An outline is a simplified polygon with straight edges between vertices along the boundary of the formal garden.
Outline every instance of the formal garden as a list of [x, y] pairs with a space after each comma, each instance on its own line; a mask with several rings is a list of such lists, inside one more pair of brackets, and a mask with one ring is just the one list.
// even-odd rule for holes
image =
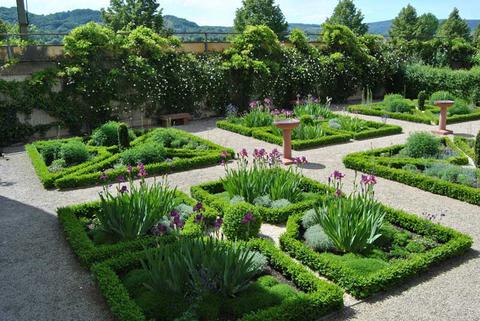
[[[6, 156], [0, 158], [0, 201], [14, 200], [55, 218], [54, 223], [43, 221], [39, 212], [25, 218], [19, 204], [4, 207], [16, 215], [5, 220], [11, 236], [20, 235], [17, 229], [39, 225], [18, 252], [27, 251], [38, 241], [49, 257], [21, 274], [37, 273], [36, 282], [52, 272], [41, 269], [51, 261], [68, 272], [68, 277], [58, 277], [54, 292], [66, 297], [78, 292], [89, 300], [85, 309], [106, 309], [103, 318], [124, 321], [245, 321], [348, 320], [357, 313], [361, 320], [382, 319], [383, 308], [392, 309], [384, 319], [413, 311], [446, 299], [447, 307], [466, 299], [455, 290], [467, 292], [472, 307], [478, 298], [473, 295], [478, 271], [478, 218], [480, 202], [480, 27], [473, 34], [456, 10], [432, 32], [422, 29], [422, 19], [409, 4], [394, 21], [388, 38], [367, 33], [366, 25], [341, 18], [342, 6], [353, 7], [358, 19], [361, 15], [350, 0], [340, 0], [334, 15], [325, 22], [316, 40], [298, 28], [287, 32], [284, 16], [278, 23], [253, 23], [248, 13], [254, 1], [244, 0], [235, 22], [236, 34], [230, 34], [224, 51], [196, 53], [183, 49], [181, 40], [156, 23], [139, 23], [134, 19], [122, 25], [130, 11], [114, 12], [123, 5], [113, 1], [101, 24], [89, 22], [73, 29], [64, 37], [63, 54], [53, 67], [34, 72], [23, 80], [0, 80], [0, 144]], [[40, 111], [55, 121], [34, 126], [28, 120]], [[84, 282], [69, 292], [57, 287], [68, 286], [72, 278]], [[444, 321], [447, 317], [430, 307], [425, 307], [426, 313]], [[461, 308], [465, 320], [475, 320], [478, 313]], [[180, 125], [171, 119], [180, 115], [194, 120]], [[2, 66], [1, 72], [22, 63], [13, 59]], [[47, 133], [55, 128], [69, 133], [46, 138]], [[58, 236], [44, 244], [40, 233]], [[133, 125], [133, 114], [141, 114], [142, 124]], [[145, 127], [145, 117], [155, 122]], [[418, 28], [409, 31], [412, 20]]]

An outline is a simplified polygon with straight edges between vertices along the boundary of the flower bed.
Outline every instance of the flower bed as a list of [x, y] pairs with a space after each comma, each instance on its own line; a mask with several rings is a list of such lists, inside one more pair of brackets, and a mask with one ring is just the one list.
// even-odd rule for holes
[[[295, 214], [288, 219], [287, 230], [280, 238], [281, 248], [291, 256], [321, 275], [331, 280], [357, 298], [365, 298], [379, 292], [387, 290], [398, 284], [402, 283], [446, 259], [463, 254], [471, 247], [473, 241], [470, 237], [435, 223], [436, 215], [425, 214], [429, 220], [384, 206], [373, 200], [373, 185], [376, 181], [374, 176], [362, 176], [362, 191], [359, 195], [355, 193], [350, 196], [344, 196], [338, 188], [337, 193], [315, 210]], [[336, 172], [332, 179], [338, 184], [344, 176], [340, 173]]]
[[223, 298], [216, 295], [211, 295], [198, 304], [185, 304], [185, 297], [171, 296], [149, 303], [147, 298], [154, 296], [141, 286], [142, 279], [134, 276], [142, 266], [140, 260], [144, 260], [158, 250], [152, 249], [145, 252], [130, 253], [94, 266], [92, 270], [97, 281], [100, 289], [116, 319], [123, 321], [156, 319], [161, 320], [171, 320], [179, 318], [190, 319], [214, 320], [226, 318], [236, 320], [250, 321], [257, 320], [297, 320], [301, 316], [301, 320], [314, 320], [343, 306], [343, 294], [341, 289], [334, 285], [319, 279], [305, 268], [285, 255], [272, 244], [264, 240], [255, 239], [249, 242], [247, 247], [256, 250], [266, 257], [272, 276], [263, 276], [254, 281], [246, 291], [233, 298]]
[[362, 120], [353, 117], [337, 115], [331, 112], [329, 106], [323, 106], [316, 103], [308, 103], [296, 107], [293, 113], [288, 111], [279, 111], [270, 105], [263, 105], [257, 102], [253, 102], [249, 113], [240, 117], [230, 116], [223, 120], [217, 122], [217, 127], [247, 136], [251, 136], [260, 140], [279, 145], [283, 145], [283, 139], [282, 132], [272, 124], [275, 118], [287, 118], [294, 115], [300, 119], [300, 127], [293, 130], [292, 147], [295, 150], [301, 150], [316, 147], [347, 142], [353, 139], [364, 139], [402, 133], [401, 127], [397, 126]]
[[[471, 203], [476, 205], [480, 205], [480, 188], [475, 185], [475, 172], [477, 183], [480, 176], [480, 170], [464, 168], [459, 165], [468, 165], [468, 160], [461, 150], [449, 139], [445, 139], [446, 144], [459, 153], [456, 156], [441, 160], [437, 159], [421, 158], [397, 157], [405, 145], [400, 145], [363, 152], [355, 153], [347, 155], [343, 161], [346, 167], [379, 176], [422, 189], [437, 194], [446, 196]], [[468, 185], [467, 181], [473, 183]], [[445, 174], [439, 175], [444, 172]]]
[[[385, 101], [363, 105], [353, 105], [348, 107], [348, 112], [367, 115], [383, 117], [419, 123], [438, 125], [440, 108], [430, 104], [425, 105], [425, 109], [423, 111], [418, 109], [418, 102], [415, 100], [405, 99], [405, 101], [412, 107], [405, 111], [401, 112], [389, 110], [388, 105]], [[470, 112], [464, 114], [448, 115], [447, 120], [447, 124], [457, 123], [476, 120], [480, 119], [480, 108], [472, 107]]]
[[[253, 151], [253, 167], [249, 167], [247, 151], [243, 150], [239, 153], [238, 168], [233, 170], [226, 165], [227, 176], [221, 180], [206, 183], [191, 187], [192, 197], [215, 209], [222, 215], [236, 211], [241, 208], [248, 208], [266, 222], [277, 223], [285, 222], [290, 215], [303, 211], [319, 201], [328, 189], [328, 187], [302, 175], [300, 171], [295, 167], [285, 170], [279, 167], [279, 153], [275, 150], [269, 153], [262, 149]], [[298, 166], [306, 162], [305, 158], [300, 158], [296, 160]]]
[[[118, 176], [126, 176], [128, 161], [135, 165], [137, 161], [144, 163], [147, 171], [151, 174], [163, 174], [177, 171], [181, 171], [216, 164], [222, 160], [233, 156], [233, 152], [209, 141], [198, 137], [181, 130], [170, 128], [168, 129], [155, 129], [137, 138], [127, 147], [122, 149], [115, 145], [111, 146], [92, 146], [91, 141], [84, 145], [93, 155], [89, 158], [57, 172], [52, 172], [45, 159], [45, 146], [57, 143], [62, 144], [73, 140], [81, 143], [81, 139], [44, 141], [36, 142], [26, 146], [27, 152], [31, 159], [36, 172], [42, 183], [47, 188], [57, 188], [62, 189], [95, 185], [99, 184], [99, 178], [104, 172], [104, 178], [109, 182], [114, 182]], [[169, 135], [175, 139], [167, 142], [161, 140]], [[143, 157], [147, 161], [140, 161]]]

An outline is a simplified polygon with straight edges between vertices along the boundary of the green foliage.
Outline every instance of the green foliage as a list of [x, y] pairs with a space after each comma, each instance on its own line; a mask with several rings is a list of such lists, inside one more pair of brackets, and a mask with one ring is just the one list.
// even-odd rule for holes
[[433, 93], [432, 94], [430, 97], [430, 102], [433, 106], [435, 103], [435, 101], [450, 100], [455, 101], [456, 99], [456, 97], [451, 93], [447, 91], [437, 91]]
[[40, 152], [46, 165], [49, 166], [55, 160], [59, 158], [59, 154], [61, 146], [62, 146], [61, 142], [55, 141], [48, 141], [41, 145]]
[[300, 120], [300, 123], [306, 126], [311, 126], [315, 125], [315, 121], [313, 117], [313, 116], [306, 114], [304, 115], [302, 115], [299, 120]]
[[130, 140], [129, 135], [128, 128], [126, 124], [120, 124], [118, 127], [118, 146], [123, 149], [131, 147], [130, 146]]
[[305, 231], [304, 235], [305, 243], [309, 246], [315, 250], [320, 252], [332, 250], [335, 248], [333, 243], [329, 237], [325, 232], [321, 225], [317, 224], [310, 227]]
[[441, 144], [441, 140], [429, 133], [425, 132], [418, 132], [410, 135], [407, 139], [405, 147], [403, 151], [408, 157], [417, 158], [434, 158], [438, 156], [440, 152]]
[[162, 145], [158, 145], [153, 143], [146, 143], [138, 145], [126, 150], [121, 153], [121, 160], [124, 165], [134, 165], [139, 163], [146, 164], [151, 164], [163, 162], [165, 159], [166, 152]]
[[423, 41], [427, 40], [431, 40], [435, 35], [437, 31], [439, 25], [439, 21], [437, 17], [431, 13], [426, 13], [424, 14], [419, 16], [417, 22], [416, 38]]
[[268, 109], [265, 110], [260, 108], [253, 108], [243, 117], [244, 125], [248, 127], [262, 127], [271, 126], [273, 122], [273, 117]]
[[449, 182], [461, 184], [466, 186], [477, 187], [479, 184], [479, 177], [475, 169], [464, 168], [460, 166], [456, 165], [440, 163], [436, 163], [429, 166], [424, 170], [424, 174], [428, 176], [436, 177]]
[[340, 118], [336, 118], [337, 123], [339, 124], [341, 129], [346, 131], [353, 132], [357, 133], [367, 129], [369, 124], [365, 121], [357, 117], [338, 117]]
[[330, 105], [317, 104], [319, 103], [306, 102], [308, 103], [304, 104], [298, 105], [294, 107], [294, 113], [297, 117], [301, 117], [305, 115], [307, 115], [317, 117], [321, 117], [325, 119], [327, 119], [333, 117], [334, 115], [329, 106]]
[[284, 199], [294, 202], [301, 200], [302, 189], [300, 179], [299, 181], [300, 173], [292, 167], [285, 171], [280, 170], [277, 159], [270, 160], [274, 162], [273, 167], [269, 163], [268, 159], [262, 157], [254, 159], [253, 164], [249, 165], [247, 160], [244, 158], [237, 160], [237, 169], [226, 167], [226, 176], [222, 179], [223, 189], [232, 197], [237, 196], [242, 196], [247, 202], [252, 204], [258, 196], [268, 195], [272, 201]]
[[85, 144], [79, 141], [70, 141], [61, 145], [58, 153], [58, 157], [64, 160], [68, 166], [75, 164], [81, 163], [89, 159], [90, 155], [88, 150]]
[[121, 30], [131, 30], [137, 28], [135, 27], [144, 26], [150, 28], [158, 33], [163, 32], [163, 24], [162, 9], [159, 8], [159, 4], [153, 0], [111, 0], [108, 8], [101, 11], [103, 19], [107, 25], [116, 31]]
[[119, 144], [118, 134], [120, 123], [115, 121], [109, 121], [93, 131], [92, 136], [91, 135], [93, 145], [98, 146], [113, 146]]
[[[321, 123], [317, 123], [312, 125], [305, 124], [305, 123], [301, 124], [292, 131], [292, 139], [297, 140], [310, 140], [318, 138], [325, 136], [325, 134], [322, 126]], [[277, 133], [281, 133], [279, 129], [275, 129]]]
[[236, 240], [247, 240], [258, 236], [262, 222], [262, 219], [255, 207], [247, 203], [243, 203], [241, 202], [229, 207], [225, 210], [224, 219], [222, 230], [227, 239]]
[[360, 10], [356, 8], [352, 0], [340, 0], [334, 9], [332, 16], [325, 21], [330, 24], [335, 24], [344, 25], [350, 28], [355, 34], [360, 35], [367, 33], [368, 29], [368, 25], [365, 23], [363, 23], [364, 16]]
[[163, 293], [165, 290], [190, 296], [203, 295], [207, 293], [220, 293], [226, 297], [232, 297], [247, 289], [251, 284], [251, 280], [265, 269], [265, 265], [257, 263], [255, 256], [260, 255], [242, 245], [236, 244], [230, 245], [213, 238], [205, 239], [182, 239], [171, 245], [160, 248], [156, 251], [147, 253], [146, 260], [142, 261], [143, 267], [148, 274], [149, 279], [145, 286], [155, 292]]
[[472, 113], [473, 109], [468, 103], [462, 100], [457, 99], [454, 104], [453, 106], [448, 109], [448, 113], [450, 116], [457, 115], [467, 115], [471, 113]]
[[477, 168], [480, 168], [480, 130], [477, 134], [475, 141], [474, 149], [475, 151], [475, 156], [474, 161]]
[[390, 95], [385, 95], [384, 99], [384, 103], [387, 108], [388, 111], [398, 113], [408, 113], [411, 111], [412, 107], [409, 102], [409, 101], [405, 99], [399, 94], [388, 94]]
[[148, 233], [156, 223], [158, 223], [163, 217], [167, 217], [177, 204], [176, 189], [171, 189], [165, 182], [148, 185], [142, 182], [138, 187], [130, 181], [128, 192], [118, 191], [116, 195], [111, 192], [106, 187], [100, 197], [101, 201], [100, 206], [100, 211], [96, 214], [99, 221], [98, 230], [103, 232], [109, 235], [116, 240], [133, 240]]
[[330, 239], [337, 250], [344, 252], [350, 252], [357, 253], [363, 251], [381, 236], [380, 232], [385, 214], [380, 205], [370, 198], [353, 195], [348, 197], [336, 197], [328, 199], [321, 207], [315, 208], [317, 223], [321, 225], [325, 233]]
[[56, 159], [52, 161], [50, 165], [48, 167], [49, 172], [53, 173], [57, 173], [62, 171], [63, 170], [67, 167], [67, 165], [66, 161], [62, 158], [58, 159]]
[[236, 13], [234, 21], [234, 29], [238, 32], [244, 32], [248, 26], [253, 26], [264, 25], [268, 27], [280, 37], [285, 36], [288, 26], [284, 16], [279, 6], [274, 4], [274, 0], [242, 0], [242, 6], [236, 10]]
[[301, 29], [295, 28], [294, 29], [290, 31], [290, 34], [288, 38], [289, 42], [300, 52], [304, 53], [308, 53], [311, 49], [309, 43], [308, 37], [307, 36]]
[[408, 41], [416, 38], [417, 32], [417, 26], [418, 20], [417, 13], [414, 7], [409, 4], [401, 10], [397, 17], [393, 20], [391, 28], [389, 32], [390, 37], [395, 38], [403, 39]]
[[450, 14], [447, 20], [444, 21], [440, 26], [438, 30], [438, 36], [443, 37], [450, 39], [458, 38], [462, 38], [468, 41], [471, 40], [471, 36], [470, 29], [466, 21], [461, 18], [459, 14], [459, 10], [455, 7]]
[[425, 103], [428, 98], [426, 91], [422, 90], [424, 91], [420, 91], [418, 95], [418, 108], [420, 111], [424, 111], [425, 109]]

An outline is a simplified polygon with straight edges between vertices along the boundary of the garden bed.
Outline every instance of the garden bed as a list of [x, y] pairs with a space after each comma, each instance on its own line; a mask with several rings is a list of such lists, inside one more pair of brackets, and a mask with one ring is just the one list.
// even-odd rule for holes
[[[334, 129], [329, 127], [329, 121], [314, 121], [321, 129], [322, 133], [318, 137], [306, 139], [296, 139], [294, 135], [292, 142], [292, 148], [295, 150], [302, 150], [310, 148], [335, 144], [349, 142], [352, 138], [357, 140], [384, 136], [402, 133], [401, 127], [393, 125], [384, 124], [370, 121], [363, 121], [364, 127], [355, 131], [350, 130]], [[255, 128], [245, 126], [237, 121], [229, 120], [217, 121], [217, 127], [247, 136], [251, 136], [260, 140], [279, 145], [283, 145], [283, 137], [281, 132], [273, 126], [267, 126]], [[352, 117], [336, 115], [333, 119], [348, 119]]]
[[[126, 176], [128, 168], [127, 159], [130, 165], [136, 165], [136, 161], [144, 163], [147, 173], [156, 175], [186, 170], [217, 164], [223, 160], [233, 157], [233, 151], [181, 130], [171, 128], [163, 129], [158, 128], [134, 139], [128, 147], [121, 149], [117, 145], [107, 146], [93, 146], [87, 138], [84, 143], [80, 137], [66, 140], [39, 141], [26, 146], [26, 150], [31, 159], [36, 172], [45, 188], [57, 188], [62, 189], [96, 185], [100, 184], [99, 177], [103, 176], [105, 181], [113, 182], [120, 176]], [[52, 164], [56, 161], [63, 160], [59, 157], [53, 161], [45, 158], [47, 146], [61, 145], [73, 141], [82, 145], [82, 148], [87, 149], [91, 154], [70, 166], [62, 168], [55, 172], [52, 171]]]
[[[262, 276], [253, 281], [249, 288], [234, 298], [210, 295], [203, 300], [192, 315], [192, 304], [185, 304], [185, 297], [176, 295], [165, 295], [159, 300], [160, 293], [146, 290], [142, 284], [142, 277], [139, 269], [142, 267], [141, 260], [145, 260], [148, 255], [152, 255], [156, 249], [124, 255], [94, 266], [92, 270], [102, 293], [116, 319], [121, 321], [142, 320], [172, 320], [182, 317], [186, 319], [217, 320], [286, 320], [316, 320], [320, 317], [343, 306], [343, 291], [335, 285], [319, 279], [305, 268], [288, 257], [268, 241], [256, 239], [249, 242], [247, 246], [256, 250], [266, 257], [269, 269], [276, 272], [272, 275]], [[284, 283], [285, 279], [290, 280], [292, 284]]]
[[[380, 102], [362, 105], [353, 105], [348, 107], [348, 111], [352, 113], [383, 117], [419, 123], [437, 125], [439, 122], [439, 115], [440, 109], [435, 106], [426, 104], [424, 112], [419, 110], [416, 107], [419, 101], [415, 100], [404, 99], [412, 106], [409, 111], [403, 112], [394, 112], [389, 110], [385, 102]], [[447, 120], [447, 124], [457, 123], [476, 120], [480, 119], [480, 108], [474, 107], [468, 114], [448, 115]]]
[[[223, 215], [229, 211], [235, 211], [236, 208], [251, 207], [255, 212], [259, 214], [264, 222], [275, 223], [285, 223], [290, 215], [303, 211], [310, 208], [320, 200], [328, 189], [328, 187], [304, 176], [300, 176], [300, 187], [303, 193], [302, 197], [303, 199], [295, 203], [292, 203], [282, 207], [277, 208], [267, 207], [260, 205], [256, 205], [247, 203], [247, 205], [243, 201], [233, 204], [226, 194], [221, 180], [206, 183], [191, 187], [191, 192], [192, 196], [210, 207], [216, 210]], [[275, 169], [285, 173], [286, 171], [282, 169]]]
[[[65, 236], [70, 245], [82, 264], [89, 266], [94, 263], [128, 252], [135, 251], [154, 246], [159, 243], [169, 243], [175, 240], [176, 236], [172, 235], [152, 236], [152, 235], [140, 237], [134, 240], [121, 241], [117, 242], [104, 242], [94, 239], [92, 230], [89, 226], [95, 221], [96, 214], [100, 209], [100, 202], [94, 202], [59, 208], [57, 214], [64, 231]], [[194, 222], [194, 215], [190, 215], [186, 221], [181, 233], [183, 235], [197, 235], [202, 232]], [[197, 204], [197, 202], [182, 192], [177, 191], [177, 198], [180, 204], [184, 204], [191, 208]], [[216, 218], [216, 212], [207, 208], [203, 213], [207, 220], [212, 221]]]
[[471, 203], [476, 205], [480, 205], [480, 190], [479, 186], [475, 186], [475, 174], [477, 182], [480, 182], [480, 170], [472, 168], [466, 168], [461, 165], [468, 165], [468, 159], [461, 149], [456, 144], [447, 138], [443, 140], [446, 145], [450, 146], [456, 155], [442, 159], [420, 158], [411, 158], [400, 155], [400, 151], [404, 149], [406, 145], [401, 145], [350, 154], [345, 157], [343, 161], [346, 167], [367, 173], [372, 174], [422, 189], [437, 194], [446, 196]]
[[287, 223], [287, 230], [280, 238], [281, 248], [291, 256], [318, 273], [336, 283], [357, 298], [365, 298], [382, 291], [385, 291], [412, 278], [445, 260], [462, 254], [468, 250], [472, 244], [471, 238], [454, 230], [407, 213], [382, 206], [382, 210], [386, 213], [383, 233], [376, 246], [369, 252], [364, 254], [343, 253], [332, 251], [318, 251], [306, 244], [303, 237], [305, 229], [302, 224], [303, 213], [298, 213], [290, 217]]

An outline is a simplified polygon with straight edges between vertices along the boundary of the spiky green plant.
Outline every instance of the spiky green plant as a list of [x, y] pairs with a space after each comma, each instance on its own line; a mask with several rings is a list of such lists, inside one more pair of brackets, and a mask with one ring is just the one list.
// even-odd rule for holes
[[96, 216], [100, 222], [99, 229], [118, 240], [133, 240], [140, 236], [147, 234], [148, 231], [165, 216], [169, 215], [172, 210], [179, 204], [176, 195], [176, 188], [170, 188], [164, 179], [161, 183], [155, 183], [148, 186], [143, 180], [137, 188], [131, 180], [128, 189], [126, 186], [118, 189], [117, 193], [112, 193], [105, 185], [100, 197], [100, 209]]
[[254, 108], [253, 107], [244, 117], [244, 125], [248, 127], [263, 127], [272, 125], [273, 121], [273, 117], [268, 109]]
[[205, 238], [203, 239], [181, 239], [175, 243], [161, 248], [153, 252], [147, 252], [146, 259], [142, 261], [143, 269], [147, 272], [149, 279], [145, 286], [151, 290], [164, 293], [166, 289], [173, 292], [191, 296], [200, 296], [207, 293], [218, 293], [231, 298], [249, 287], [253, 278], [262, 272], [266, 265], [266, 260], [257, 253], [240, 244], [228, 244], [213, 238]]
[[308, 115], [317, 117], [321, 117], [327, 119], [333, 117], [334, 115], [330, 108], [330, 106], [328, 103], [325, 105], [317, 103], [311, 102], [307, 102], [306, 104], [300, 105], [295, 106], [294, 111], [295, 116], [299, 118], [305, 115]]

